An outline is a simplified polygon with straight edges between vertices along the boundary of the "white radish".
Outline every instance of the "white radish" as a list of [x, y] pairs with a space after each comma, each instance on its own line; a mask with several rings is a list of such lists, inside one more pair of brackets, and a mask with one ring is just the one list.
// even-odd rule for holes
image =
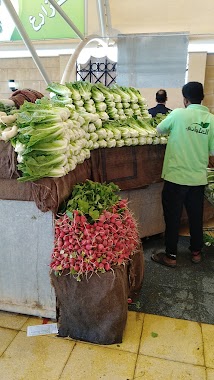
[[0, 116], [0, 122], [2, 122], [2, 123], [7, 125], [10, 124], [14, 123], [16, 121], [17, 117], [17, 115], [15, 114], [13, 115]]
[[2, 133], [2, 137], [1, 135], [2, 140], [6, 141], [10, 139], [15, 136], [16, 136], [16, 135], [18, 132], [18, 128], [15, 124], [11, 129], [6, 131], [5, 129]]

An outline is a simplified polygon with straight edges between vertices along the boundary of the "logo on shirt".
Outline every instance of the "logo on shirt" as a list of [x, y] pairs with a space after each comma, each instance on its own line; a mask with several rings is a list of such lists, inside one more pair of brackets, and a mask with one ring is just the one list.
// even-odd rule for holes
[[185, 129], [188, 131], [192, 131], [192, 132], [204, 134], [208, 135], [209, 130], [207, 128], [209, 127], [210, 123], [206, 123], [200, 122], [202, 123], [193, 123]]

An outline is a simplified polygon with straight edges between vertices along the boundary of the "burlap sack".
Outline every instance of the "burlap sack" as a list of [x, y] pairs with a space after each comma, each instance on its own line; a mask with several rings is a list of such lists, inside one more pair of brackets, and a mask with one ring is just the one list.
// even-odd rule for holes
[[127, 319], [128, 303], [128, 297], [140, 289], [143, 281], [144, 263], [142, 246], [127, 266], [119, 266], [115, 268], [114, 272], [111, 271], [99, 274], [94, 274], [89, 278], [84, 278], [79, 282], [70, 275], [64, 275], [57, 277], [51, 272], [51, 281], [56, 293], [57, 305], [57, 316], [59, 327], [59, 336], [63, 337], [67, 337], [99, 344], [110, 344], [121, 343]]
[[128, 295], [127, 272], [127, 267], [120, 266], [116, 268], [114, 272], [106, 272], [99, 275], [94, 274], [88, 279], [85, 278], [78, 282], [70, 275], [64, 275], [57, 277], [51, 272], [51, 280], [55, 290], [57, 301], [57, 308], [59, 312], [58, 320], [59, 326], [59, 336], [64, 337], [70, 337], [74, 339], [86, 341], [99, 344], [108, 344], [121, 343], [124, 329], [126, 324], [127, 316], [127, 299]]

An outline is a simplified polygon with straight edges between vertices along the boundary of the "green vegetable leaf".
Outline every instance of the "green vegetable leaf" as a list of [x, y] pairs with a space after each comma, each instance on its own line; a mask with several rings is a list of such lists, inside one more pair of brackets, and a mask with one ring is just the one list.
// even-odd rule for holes
[[158, 334], [154, 332], [153, 333], [152, 331], [151, 336], [154, 338], [158, 337]]
[[94, 221], [98, 219], [100, 215], [99, 211], [98, 210], [94, 210], [93, 206], [92, 208], [89, 209], [89, 214], [92, 218]]
[[54, 82], [49, 84], [46, 90], [62, 96], [70, 96], [71, 94], [71, 92], [66, 86], [59, 83], [56, 83]]
[[85, 214], [87, 214], [89, 211], [89, 204], [88, 202], [81, 199], [79, 199], [78, 202], [79, 207], [81, 211]]
[[[138, 301], [135, 303], [136, 309], [140, 310], [139, 309], [141, 308], [141, 304], [140, 301]], [[121, 208], [121, 210], [122, 210], [122, 209]]]
[[99, 183], [88, 180], [85, 182], [74, 186], [70, 199], [67, 202], [67, 209], [71, 212], [77, 210], [85, 215], [89, 223], [93, 223], [94, 221], [98, 219], [104, 210], [110, 210], [112, 206], [118, 202], [120, 198], [115, 193], [119, 191], [119, 187], [113, 183], [105, 184], [107, 183]]
[[67, 209], [66, 213], [71, 220], [73, 220], [73, 213], [68, 210]]

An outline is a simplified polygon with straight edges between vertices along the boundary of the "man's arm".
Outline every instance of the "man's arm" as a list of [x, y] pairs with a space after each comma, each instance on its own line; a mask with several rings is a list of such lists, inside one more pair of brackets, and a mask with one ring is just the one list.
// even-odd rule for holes
[[157, 125], [156, 129], [159, 134], [169, 134], [170, 131], [172, 126], [173, 118], [173, 110], [171, 113], [167, 115], [165, 119], [164, 119]]

